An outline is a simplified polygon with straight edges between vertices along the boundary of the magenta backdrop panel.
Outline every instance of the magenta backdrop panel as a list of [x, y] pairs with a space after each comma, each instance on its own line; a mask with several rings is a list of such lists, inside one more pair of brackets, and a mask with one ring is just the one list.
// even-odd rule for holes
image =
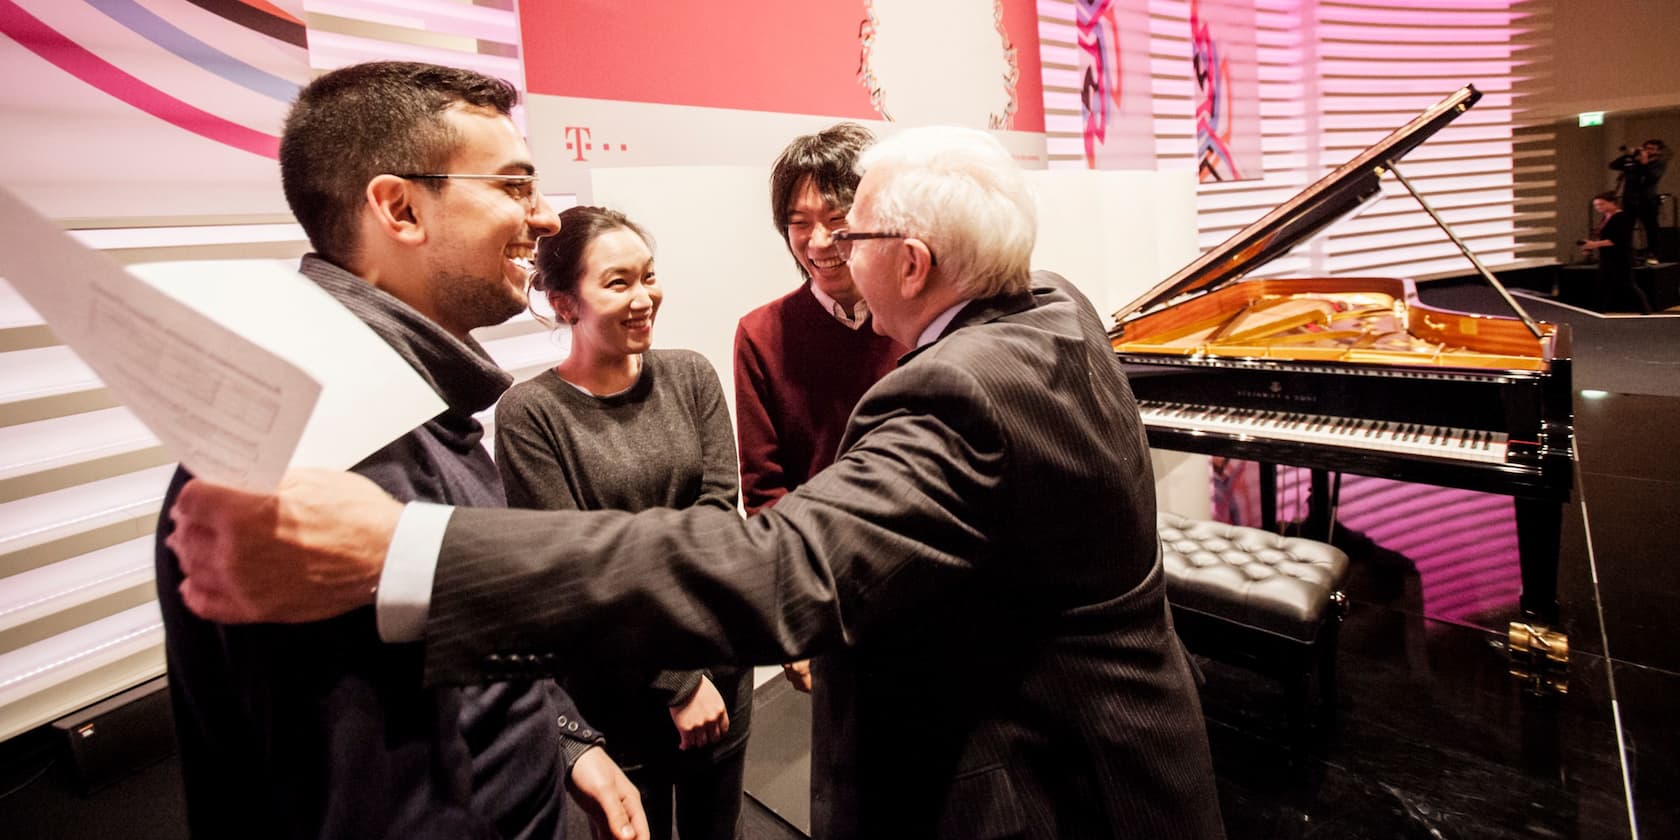
[[[1079, 126], [1085, 166], [1092, 169], [1154, 169], [1156, 155], [1149, 53], [1150, 45], [1147, 0], [1077, 0], [1072, 4], [1080, 120]], [[1041, 20], [1050, 23], [1057, 10], [1052, 6]]]
[[[715, 0], [703, 3], [634, 4], [608, 0], [576, 0], [572, 2], [525, 2], [520, 5], [528, 88], [532, 93], [568, 97], [871, 120], [884, 118], [871, 101], [871, 89], [862, 71], [866, 35], [888, 36], [898, 11], [931, 4], [834, 0], [830, 2], [787, 2], [783, 0]], [[978, 7], [987, 18], [995, 17], [1015, 55], [1018, 71], [1010, 129], [1042, 132], [1044, 119], [1038, 59], [1036, 12], [1033, 0], [1002, 0], [991, 7], [964, 0], [964, 7]], [[914, 20], [930, 76], [938, 77], [939, 21]]]
[[1259, 86], [1254, 4], [1237, 0], [1192, 0], [1190, 8], [1191, 51], [1194, 71], [1198, 177], [1203, 182], [1257, 179], [1263, 177]]

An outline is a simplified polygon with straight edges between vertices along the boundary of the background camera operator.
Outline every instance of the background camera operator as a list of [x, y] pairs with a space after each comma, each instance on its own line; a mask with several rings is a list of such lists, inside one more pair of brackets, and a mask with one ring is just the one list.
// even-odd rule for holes
[[1668, 149], [1661, 139], [1646, 140], [1639, 148], [1630, 152], [1623, 148], [1623, 154], [1609, 163], [1609, 168], [1621, 171], [1621, 196], [1623, 209], [1639, 223], [1644, 230], [1647, 255], [1654, 256], [1657, 249], [1657, 220], [1659, 203], [1658, 183], [1666, 168]]

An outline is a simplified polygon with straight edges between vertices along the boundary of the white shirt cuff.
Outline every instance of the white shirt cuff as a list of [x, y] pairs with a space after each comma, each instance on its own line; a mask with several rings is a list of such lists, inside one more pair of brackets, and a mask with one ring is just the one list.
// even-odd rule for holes
[[387, 643], [413, 642], [422, 639], [429, 610], [432, 585], [444, 535], [454, 507], [421, 502], [406, 504], [391, 541], [379, 582], [376, 603], [376, 621], [380, 638]]

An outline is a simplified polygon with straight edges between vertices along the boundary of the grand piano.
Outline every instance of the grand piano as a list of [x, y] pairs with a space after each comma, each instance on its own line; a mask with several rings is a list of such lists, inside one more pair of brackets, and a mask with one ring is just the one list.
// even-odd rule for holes
[[[1557, 579], [1562, 510], [1572, 488], [1572, 404], [1569, 325], [1534, 322], [1398, 172], [1395, 162], [1481, 98], [1469, 85], [1452, 94], [1115, 313], [1110, 336], [1139, 403], [1151, 447], [1261, 461], [1266, 520], [1274, 519], [1276, 464], [1311, 468], [1315, 519], [1327, 520], [1331, 473], [1351, 473], [1510, 495], [1515, 499], [1522, 584], [1521, 617], [1508, 628], [1512, 653], [1544, 663], [1567, 661], [1567, 638], [1558, 630]], [[1456, 312], [1423, 305], [1410, 279], [1364, 277], [1246, 278], [1377, 194], [1384, 174], [1397, 176], [1507, 303], [1511, 316]]]

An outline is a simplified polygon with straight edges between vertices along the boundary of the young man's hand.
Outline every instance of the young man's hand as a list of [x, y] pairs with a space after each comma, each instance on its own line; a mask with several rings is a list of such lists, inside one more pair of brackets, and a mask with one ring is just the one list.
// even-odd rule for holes
[[648, 840], [650, 833], [638, 790], [606, 752], [598, 746], [586, 751], [574, 764], [570, 775], [569, 786], [573, 799], [588, 814], [597, 840]]

